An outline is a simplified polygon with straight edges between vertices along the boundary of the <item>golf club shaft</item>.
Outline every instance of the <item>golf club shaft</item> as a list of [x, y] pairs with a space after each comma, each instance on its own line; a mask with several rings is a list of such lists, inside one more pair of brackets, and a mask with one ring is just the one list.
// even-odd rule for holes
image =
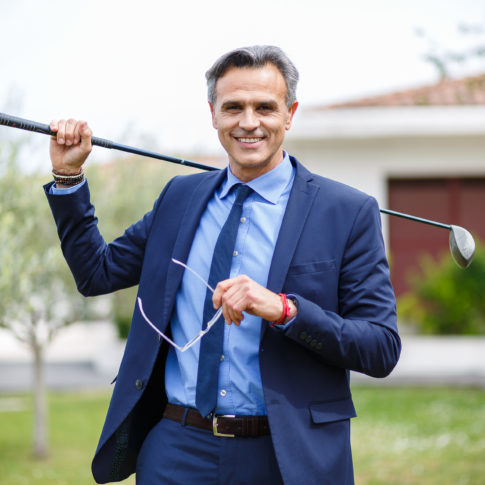
[[387, 209], [380, 209], [381, 212], [386, 214], [395, 216], [423, 223], [430, 225], [447, 229], [451, 231], [451, 225], [446, 224], [427, 219], [407, 214]]
[[[94, 146], [99, 146], [105, 148], [113, 149], [138, 155], [152, 158], [183, 165], [208, 171], [216, 170], [218, 168], [178, 158], [168, 156], [153, 152], [140, 149], [126, 145], [119, 144], [106, 139], [96, 137], [92, 137], [91, 141]], [[17, 117], [12, 116], [4, 113], [0, 113], [0, 125], [2, 125], [48, 135], [55, 135], [56, 133], [52, 131], [48, 125]], [[399, 217], [451, 230], [451, 226], [446, 224], [387, 209], [379, 209], [383, 213]]]
[[[138, 155], [157, 159], [190, 167], [208, 171], [213, 170], [217, 170], [217, 168], [199, 163], [160, 154], [155, 152], [148, 151], [125, 145], [119, 144], [109, 140], [92, 136], [92, 145], [110, 149], [113, 149]], [[51, 130], [49, 125], [9, 115], [4, 113], [0, 113], [0, 125], [8, 126], [14, 128], [25, 130], [48, 135], [57, 135]]]

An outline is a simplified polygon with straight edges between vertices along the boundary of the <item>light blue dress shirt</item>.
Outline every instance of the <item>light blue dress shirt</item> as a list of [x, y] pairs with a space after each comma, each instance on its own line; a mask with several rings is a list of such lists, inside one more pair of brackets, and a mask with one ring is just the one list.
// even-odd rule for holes
[[65, 195], [70, 194], [75, 192], [80, 188], [86, 183], [86, 179], [85, 178], [82, 182], [73, 186], [65, 188], [58, 188], [54, 185], [56, 184], [51, 185], [49, 191], [51, 194], [60, 195]]
[[[283, 161], [276, 168], [247, 183], [254, 191], [244, 203], [230, 274], [231, 278], [244, 274], [263, 286], [266, 286], [272, 257], [293, 182], [294, 170], [286, 152]], [[262, 319], [245, 313], [241, 325], [224, 325], [223, 351], [219, 368], [217, 414], [257, 415], [266, 414], [259, 365], [259, 348]], [[187, 264], [207, 281], [216, 240], [229, 213], [235, 198], [235, 192], [229, 193], [232, 186], [240, 182], [228, 168], [227, 178], [209, 201], [194, 237]], [[176, 301], [176, 310], [171, 320], [172, 337], [177, 344], [183, 345], [197, 334], [201, 327], [206, 288], [191, 272], [185, 271]], [[200, 342], [183, 352], [170, 348], [166, 364], [165, 385], [169, 402], [195, 408], [198, 362]]]
[[[244, 274], [263, 286], [266, 286], [273, 253], [296, 172], [285, 152], [283, 161], [272, 170], [247, 183], [254, 191], [244, 203], [230, 274], [231, 278]], [[244, 313], [244, 318], [240, 325], [224, 325], [223, 351], [219, 365], [217, 414], [266, 415], [259, 364], [259, 346], [261, 334], [262, 318]], [[187, 264], [207, 281], [216, 240], [235, 200], [235, 193], [229, 190], [241, 181], [234, 176], [228, 166], [227, 177], [207, 205], [195, 234]], [[181, 347], [198, 334], [201, 328], [206, 286], [189, 271], [185, 271], [176, 299], [176, 309], [171, 319], [172, 338]], [[195, 401], [200, 341], [183, 353], [171, 346], [168, 353], [165, 374], [165, 387], [169, 402], [195, 408]], [[84, 182], [68, 189], [58, 189], [52, 186], [51, 193], [60, 195], [75, 192]]]

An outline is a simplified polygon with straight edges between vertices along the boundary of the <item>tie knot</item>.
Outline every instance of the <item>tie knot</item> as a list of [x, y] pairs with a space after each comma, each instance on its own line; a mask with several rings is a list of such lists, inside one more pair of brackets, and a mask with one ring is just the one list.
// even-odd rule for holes
[[247, 185], [242, 184], [238, 184], [236, 188], [236, 199], [234, 203], [235, 204], [242, 205], [247, 197], [253, 192], [253, 189]]

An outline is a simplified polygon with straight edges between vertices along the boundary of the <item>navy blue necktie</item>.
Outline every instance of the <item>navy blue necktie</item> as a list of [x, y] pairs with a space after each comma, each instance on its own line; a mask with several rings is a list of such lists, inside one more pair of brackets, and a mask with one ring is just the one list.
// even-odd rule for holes
[[[201, 340], [196, 393], [196, 406], [202, 416], [206, 416], [215, 409], [217, 401], [218, 375], [218, 368], [221, 356], [224, 330], [224, 318], [220, 318]], [[229, 278], [234, 249], [244, 201], [252, 191], [249, 186], [238, 184], [237, 189], [237, 195], [228, 217], [220, 233], [216, 243], [211, 264], [208, 284], [214, 289], [220, 281]], [[207, 324], [215, 313], [212, 302], [212, 293], [209, 289], [206, 294], [203, 315], [203, 325]]]

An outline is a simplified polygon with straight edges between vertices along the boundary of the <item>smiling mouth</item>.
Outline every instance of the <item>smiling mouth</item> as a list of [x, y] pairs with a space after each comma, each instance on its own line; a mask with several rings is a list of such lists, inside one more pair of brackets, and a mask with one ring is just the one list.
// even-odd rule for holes
[[244, 143], [250, 143], [248, 144], [257, 143], [263, 140], [263, 137], [235, 137], [237, 141]]

